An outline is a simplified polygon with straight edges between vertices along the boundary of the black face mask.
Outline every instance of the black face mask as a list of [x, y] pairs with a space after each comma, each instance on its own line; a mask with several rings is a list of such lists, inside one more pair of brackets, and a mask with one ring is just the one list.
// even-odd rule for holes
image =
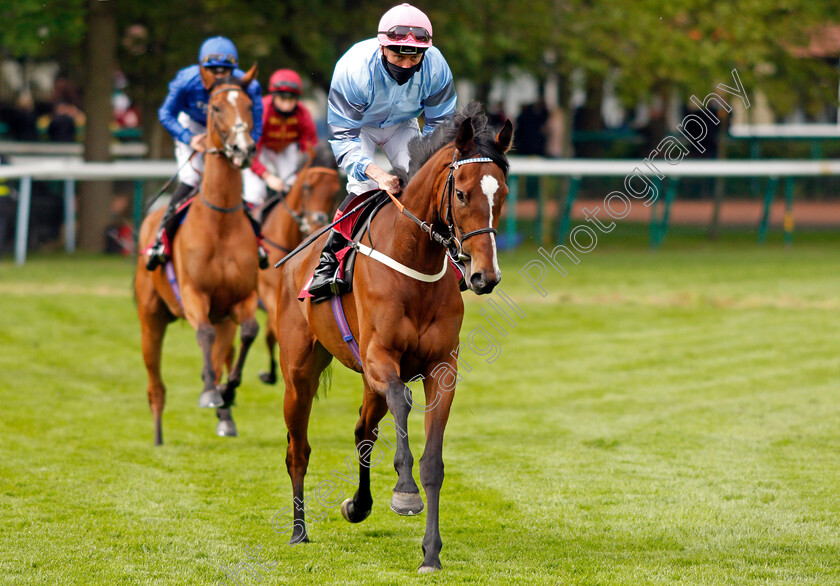
[[382, 54], [382, 60], [386, 70], [392, 79], [396, 81], [398, 85], [403, 85], [408, 82], [413, 75], [418, 71], [423, 62], [422, 57], [420, 62], [413, 66], [408, 68], [403, 68], [391, 63]]

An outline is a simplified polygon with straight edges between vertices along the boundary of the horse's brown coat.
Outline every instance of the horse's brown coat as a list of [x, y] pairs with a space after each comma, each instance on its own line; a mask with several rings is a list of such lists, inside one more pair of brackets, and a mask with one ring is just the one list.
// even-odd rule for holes
[[[456, 280], [449, 271], [438, 283], [424, 283], [403, 275], [365, 256], [357, 256], [353, 291], [342, 297], [347, 320], [359, 344], [363, 369], [359, 367], [338, 330], [329, 303], [298, 302], [296, 296], [316, 266], [325, 235], [315, 245], [281, 266], [275, 327], [284, 334], [279, 338], [280, 362], [286, 385], [284, 413], [290, 437], [286, 460], [295, 499], [304, 500], [303, 484], [309, 457], [308, 422], [320, 374], [334, 356], [348, 368], [363, 372], [364, 390], [362, 409], [356, 428], [356, 444], [375, 441], [378, 422], [390, 410], [399, 429], [407, 429], [408, 406], [403, 382], [422, 374], [427, 404], [438, 403], [425, 414], [426, 447], [420, 462], [420, 477], [426, 492], [428, 508], [422, 572], [440, 568], [439, 495], [443, 477], [442, 443], [454, 390], [443, 389], [433, 372], [442, 365], [452, 372], [458, 372], [455, 356], [464, 308]], [[444, 249], [393, 206], [386, 206], [374, 220], [365, 243], [403, 264], [426, 274], [436, 274], [444, 263]], [[442, 229], [439, 212], [443, 207], [444, 185], [456, 148], [459, 160], [477, 154], [471, 118], [461, 120], [455, 140], [435, 153], [409, 182], [399, 201], [418, 217]], [[492, 207], [493, 229], [497, 224], [507, 191], [503, 170], [491, 162], [465, 165], [454, 172], [454, 188], [464, 198], [453, 196], [453, 211], [459, 235], [489, 226], [491, 214], [490, 201], [481, 186], [482, 177], [491, 176], [499, 186]], [[464, 252], [470, 256], [468, 281], [477, 293], [489, 293], [498, 281], [492, 234], [482, 233], [464, 243]], [[394, 464], [400, 476], [394, 492], [402, 498], [420, 495], [412, 474], [413, 460], [407, 438], [398, 433]], [[343, 505], [344, 516], [355, 523], [364, 519], [372, 507], [366, 452], [360, 459], [360, 486], [354, 497]], [[303, 507], [296, 506], [293, 542], [307, 540]], [[513, 132], [509, 121], [492, 146], [501, 154], [508, 150]]]
[[[208, 106], [208, 149], [199, 197], [195, 199], [173, 242], [173, 264], [181, 290], [183, 306], [178, 303], [162, 268], [151, 272], [146, 270], [144, 254], [139, 256], [135, 276], [135, 289], [141, 326], [143, 355], [149, 378], [148, 396], [155, 423], [155, 444], [162, 444], [162, 415], [165, 398], [165, 387], [160, 373], [161, 348], [167, 324], [178, 318], [186, 318], [196, 331], [204, 354], [204, 392], [215, 390], [221, 379], [223, 366], [227, 366], [229, 374], [226, 391], [230, 400], [238, 383], [248, 347], [256, 334], [257, 283], [258, 261], [256, 237], [244, 210], [226, 213], [212, 209], [207, 203], [224, 208], [234, 208], [241, 203], [242, 180], [240, 168], [233, 165], [228, 156], [243, 166], [253, 154], [254, 142], [251, 137], [251, 102], [244, 89], [257, 76], [255, 65], [243, 78], [214, 86]], [[148, 215], [141, 227], [138, 249], [143, 250], [153, 241], [163, 210]], [[236, 366], [232, 369], [232, 342], [238, 325], [242, 325], [242, 346]], [[237, 121], [244, 122], [248, 129], [242, 133], [229, 131]], [[213, 79], [202, 80], [210, 87]]]

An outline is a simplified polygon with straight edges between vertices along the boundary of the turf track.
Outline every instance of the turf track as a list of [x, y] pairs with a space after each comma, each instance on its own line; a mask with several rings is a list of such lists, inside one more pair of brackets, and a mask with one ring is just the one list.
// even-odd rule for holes
[[[691, 233], [670, 235], [662, 251], [649, 252], [643, 232], [608, 235], [563, 278], [553, 273], [544, 284], [549, 296], [541, 298], [516, 272], [537, 253], [532, 247], [502, 256], [503, 288], [527, 314], [500, 344], [499, 358], [491, 364], [465, 354], [473, 369], [458, 387], [445, 445], [446, 476], [442, 496], [443, 572], [416, 578], [425, 516], [399, 519], [386, 506], [396, 477], [388, 460], [373, 469], [374, 514], [361, 525], [347, 525], [337, 508], [314, 507], [324, 519], [310, 525], [311, 544], [290, 549], [270, 525], [274, 514], [290, 504], [281, 387], [264, 387], [255, 374], [266, 365], [262, 344], [254, 346], [235, 413], [241, 436], [234, 440], [215, 438], [213, 412], [198, 409], [200, 360], [193, 331], [184, 323], [169, 328], [163, 370], [169, 391], [164, 420], [165, 447], [154, 449], [131, 285], [132, 263], [121, 259], [86, 256], [36, 256], [22, 269], [0, 261], [0, 396], [4, 404], [0, 454], [0, 583], [64, 584], [211, 583], [223, 577], [218, 568], [247, 561], [246, 546], [278, 564], [258, 579], [242, 574], [241, 584], [402, 583], [741, 583], [840, 583], [840, 235], [800, 235], [790, 251], [774, 237], [761, 248], [751, 235], [730, 235], [714, 245]], [[313, 407], [308, 488], [345, 469], [344, 458], [350, 455], [361, 387], [355, 375], [336, 367], [332, 386]], [[485, 299], [469, 295], [465, 333], [481, 323]], [[412, 414], [409, 429], [416, 459], [422, 452], [421, 415]]]

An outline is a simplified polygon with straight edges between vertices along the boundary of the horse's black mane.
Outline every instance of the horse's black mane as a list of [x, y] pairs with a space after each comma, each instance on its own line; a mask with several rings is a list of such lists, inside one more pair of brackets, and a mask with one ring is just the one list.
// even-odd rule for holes
[[486, 115], [480, 103], [473, 101], [457, 112], [449, 124], [438, 126], [431, 135], [414, 139], [409, 143], [410, 167], [407, 173], [398, 168], [393, 172], [406, 184], [433, 155], [446, 145], [454, 141], [458, 128], [463, 121], [470, 117], [474, 130], [474, 140], [480, 156], [485, 156], [489, 158], [502, 169], [503, 173], [507, 176], [509, 163], [505, 154], [496, 143], [496, 134], [490, 126]]

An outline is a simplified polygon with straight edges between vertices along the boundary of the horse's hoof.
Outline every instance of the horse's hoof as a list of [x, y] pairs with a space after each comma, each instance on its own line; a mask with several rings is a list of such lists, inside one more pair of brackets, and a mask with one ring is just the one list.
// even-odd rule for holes
[[358, 523], [363, 521], [371, 514], [371, 509], [360, 513], [356, 510], [352, 499], [346, 499], [342, 504], [341, 511], [344, 518], [351, 523]]
[[417, 515], [424, 510], [424, 504], [422, 499], [418, 493], [407, 493], [395, 491], [392, 497], [390, 507], [397, 514], [405, 516], [412, 516]]
[[218, 436], [223, 437], [238, 437], [238, 434], [236, 426], [233, 420], [220, 420], [218, 423], [216, 432]]
[[202, 408], [214, 408], [221, 407], [224, 403], [222, 395], [218, 390], [214, 389], [210, 390], [206, 390], [201, 393], [198, 404]]
[[276, 384], [277, 380], [277, 375], [270, 372], [259, 372], [259, 378], [263, 383], [267, 384], [272, 385]]
[[433, 573], [438, 571], [442, 568], [439, 566], [426, 565], [422, 565], [417, 569], [418, 574], [422, 574]]
[[290, 540], [288, 544], [292, 546], [304, 543], [309, 543], [310, 541], [308, 535], [304, 534], [303, 536], [293, 536]]

